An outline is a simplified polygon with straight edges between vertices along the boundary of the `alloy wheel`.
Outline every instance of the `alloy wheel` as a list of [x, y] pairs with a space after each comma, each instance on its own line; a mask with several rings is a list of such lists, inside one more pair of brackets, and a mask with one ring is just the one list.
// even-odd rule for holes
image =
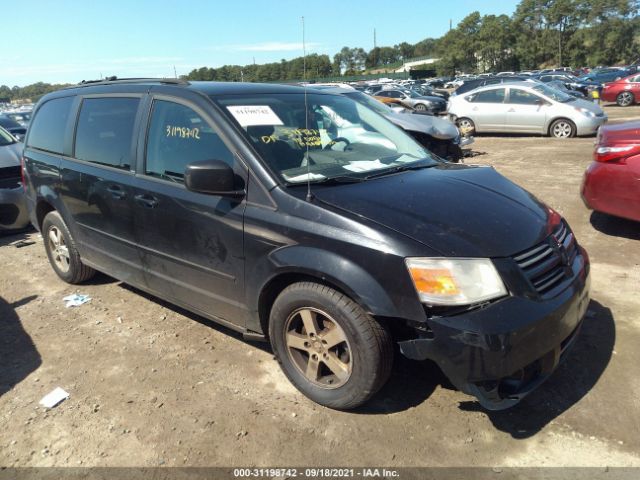
[[619, 94], [618, 99], [618, 104], [621, 106], [625, 107], [631, 105], [633, 102], [633, 95], [629, 92], [623, 92]]
[[65, 242], [64, 235], [58, 227], [52, 226], [49, 230], [48, 235], [49, 249], [50, 247], [51, 254], [54, 261], [59, 270], [65, 273], [70, 269], [70, 256], [68, 248]]
[[559, 122], [554, 125], [553, 129], [553, 133], [554, 137], [559, 138], [567, 138], [571, 137], [572, 131], [572, 125], [567, 122]]
[[293, 364], [306, 379], [317, 386], [327, 389], [336, 389], [345, 384], [350, 378], [353, 366], [352, 351], [344, 331], [330, 315], [315, 308], [305, 307], [295, 311], [287, 318], [284, 334], [288, 355]]

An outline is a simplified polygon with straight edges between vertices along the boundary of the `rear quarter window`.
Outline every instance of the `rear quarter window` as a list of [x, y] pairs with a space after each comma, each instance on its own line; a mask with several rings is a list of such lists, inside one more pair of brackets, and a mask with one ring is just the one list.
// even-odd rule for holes
[[58, 154], [62, 154], [64, 149], [64, 143], [67, 124], [74, 96], [49, 100], [40, 107], [36, 113], [30, 125], [30, 132], [28, 138], [28, 146]]

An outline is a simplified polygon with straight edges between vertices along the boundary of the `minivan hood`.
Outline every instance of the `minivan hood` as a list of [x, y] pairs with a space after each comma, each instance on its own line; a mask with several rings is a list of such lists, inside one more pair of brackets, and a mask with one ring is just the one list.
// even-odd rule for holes
[[443, 164], [439, 166], [415, 171], [407, 171], [353, 184], [315, 187], [313, 193], [315, 198], [335, 208], [346, 211], [384, 226], [432, 248], [441, 255], [459, 257], [506, 257], [530, 248], [549, 234], [547, 207], [523, 189], [496, 172], [493, 168], [455, 164]]
[[405, 130], [422, 132], [435, 138], [442, 139], [455, 139], [459, 134], [457, 127], [450, 121], [440, 118], [432, 116], [403, 113], [390, 112], [387, 117], [391, 122]]

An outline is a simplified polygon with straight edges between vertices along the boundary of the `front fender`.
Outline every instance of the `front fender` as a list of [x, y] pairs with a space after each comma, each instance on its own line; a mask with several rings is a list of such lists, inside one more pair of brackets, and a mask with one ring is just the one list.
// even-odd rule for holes
[[[334, 252], [300, 245], [293, 245], [275, 250], [252, 266], [251, 271], [247, 271], [247, 303], [253, 315], [247, 328], [257, 331], [261, 330], [258, 312], [261, 293], [270, 283], [282, 275], [295, 274], [313, 277], [337, 287], [360, 305], [369, 315], [389, 317], [425, 317], [417, 300], [413, 309], [404, 302], [403, 308], [395, 304], [387, 289], [372, 275], [366, 270], [352, 261]], [[390, 280], [394, 274], [390, 272]]]

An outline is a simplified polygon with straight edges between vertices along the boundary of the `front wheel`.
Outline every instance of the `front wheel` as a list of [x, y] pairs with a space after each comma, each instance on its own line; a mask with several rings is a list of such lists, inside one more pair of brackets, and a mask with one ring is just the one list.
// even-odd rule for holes
[[422, 104], [418, 104], [414, 107], [417, 112], [426, 112], [428, 111], [428, 107], [426, 105]]
[[576, 136], [576, 128], [574, 124], [570, 121], [566, 119], [558, 119], [551, 124], [550, 129], [550, 135], [556, 138], [570, 138]]
[[269, 334], [275, 355], [288, 379], [306, 396], [317, 403], [334, 409], [352, 409], [364, 403], [385, 384], [390, 374], [393, 358], [392, 340], [388, 331], [377, 320], [370, 316], [354, 301], [332, 288], [312, 282], [300, 282], [287, 287], [277, 298], [271, 310], [269, 325]]
[[622, 107], [626, 107], [631, 105], [636, 101], [632, 92], [625, 91], [627, 92], [622, 92], [617, 96], [616, 101], [617, 104]]

